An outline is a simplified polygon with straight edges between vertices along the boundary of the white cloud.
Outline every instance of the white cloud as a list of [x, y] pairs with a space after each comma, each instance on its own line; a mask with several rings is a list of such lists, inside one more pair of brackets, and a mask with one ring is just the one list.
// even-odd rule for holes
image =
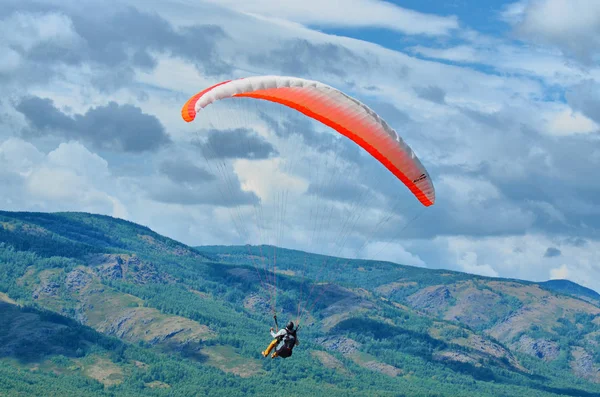
[[226, 6], [238, 11], [284, 19], [308, 25], [319, 25], [349, 27], [382, 27], [402, 32], [408, 34], [445, 35], [458, 28], [458, 19], [454, 16], [440, 16], [432, 14], [426, 14], [400, 7], [384, 1], [376, 0], [343, 0], [331, 1], [309, 0], [302, 1], [288, 0], [247, 0], [243, 2], [232, 0], [209, 0], [221, 6]]
[[[461, 271], [489, 276], [498, 276], [535, 281], [539, 282], [558, 278], [567, 279], [598, 291], [600, 290], [600, 269], [596, 265], [600, 259], [600, 242], [591, 240], [584, 243], [578, 243], [566, 236], [553, 238], [540, 234], [528, 233], [523, 235], [513, 236], [480, 238], [472, 237], [438, 237], [431, 241], [414, 244], [412, 250], [417, 255], [427, 258], [427, 262], [430, 267], [448, 267]], [[549, 257], [545, 255], [549, 247], [557, 248], [562, 253], [558, 256]]]
[[366, 246], [361, 254], [361, 257], [370, 259], [388, 261], [405, 265], [422, 267], [426, 267], [425, 262], [417, 255], [406, 250], [406, 248], [399, 244], [383, 242], [374, 242]]
[[477, 253], [470, 251], [464, 252], [458, 255], [456, 262], [462, 271], [468, 273], [481, 275], [491, 277], [496, 277], [500, 274], [490, 265], [485, 263], [479, 263]]
[[550, 272], [550, 279], [556, 280], [557, 279], [568, 279], [570, 273], [567, 265], [564, 264], [560, 266], [561, 267], [551, 269]]
[[418, 54], [427, 58], [467, 64], [483, 65], [513, 76], [524, 76], [529, 78], [542, 79], [547, 85], [569, 85], [579, 83], [582, 79], [600, 75], [600, 69], [595, 65], [591, 65], [583, 70], [579, 65], [575, 64], [558, 51], [544, 47], [526, 47], [510, 44], [498, 38], [490, 39], [479, 39], [456, 46], [444, 47], [430, 47], [419, 45], [408, 48], [411, 53]]
[[514, 24], [522, 20], [524, 12], [525, 12], [527, 4], [527, 0], [523, 0], [525, 1], [520, 1], [506, 5], [500, 14], [500, 19], [504, 21], [509, 23]]
[[306, 191], [308, 187], [307, 181], [285, 173], [283, 168], [281, 159], [273, 159], [269, 160], [252, 161], [246, 160], [237, 160], [234, 164], [234, 169], [241, 180], [243, 189], [247, 191], [251, 191], [257, 194], [261, 201], [267, 205], [276, 205], [272, 200], [276, 200], [277, 194], [286, 191], [292, 195], [292, 199]]
[[599, 27], [600, 23], [600, 3], [594, 0], [531, 0], [526, 6], [523, 12], [522, 29], [533, 34], [542, 34], [551, 37], [561, 38], [565, 35], [574, 34], [581, 38], [596, 39], [588, 34]]
[[35, 197], [41, 200], [56, 201], [68, 200], [72, 202], [80, 202], [85, 199], [86, 191], [88, 190], [87, 181], [72, 170], [61, 168], [52, 168], [44, 166], [35, 169], [27, 180], [28, 191]]
[[17, 138], [12, 138], [0, 143], [0, 176], [5, 184], [10, 182], [9, 186], [4, 185], [8, 208], [38, 210], [44, 211], [77, 210], [99, 213], [107, 213], [114, 216], [127, 217], [128, 213], [120, 200], [108, 193], [114, 181], [110, 179], [106, 161], [77, 142], [62, 143], [57, 148], [46, 155], [29, 143]]
[[436, 48], [432, 48], [421, 46], [417, 46], [411, 47], [411, 50], [418, 54], [422, 55], [429, 58], [441, 59], [450, 61], [467, 62], [474, 62], [478, 63], [483, 60], [481, 55], [474, 46], [463, 45], [440, 49]]
[[54, 150], [47, 155], [50, 164], [59, 167], [69, 169], [78, 175], [98, 179], [108, 177], [108, 162], [104, 159], [96, 154], [91, 152], [83, 145], [76, 141], [71, 141], [67, 143], [62, 143]]
[[600, 128], [597, 124], [579, 112], [575, 112], [570, 109], [566, 109], [556, 114], [552, 115], [548, 123], [547, 131], [554, 135], [566, 135], [582, 133], [591, 133], [599, 130]]
[[21, 175], [25, 176], [29, 174], [35, 165], [40, 164], [44, 156], [36, 147], [30, 143], [17, 138], [10, 138], [0, 144], [0, 163], [2, 166], [4, 172], [13, 171]]
[[65, 15], [57, 13], [42, 13], [38, 14], [22, 13], [16, 13], [3, 20], [0, 20], [0, 45], [16, 45], [23, 49], [28, 50], [42, 42], [51, 42], [58, 44], [70, 45], [78, 41], [79, 37], [75, 32], [71, 20]]
[[593, 0], [529, 0], [531, 1], [517, 3], [507, 9], [505, 16], [514, 23], [517, 31], [523, 38], [542, 44], [553, 45], [587, 63], [592, 63], [600, 53], [600, 2]]

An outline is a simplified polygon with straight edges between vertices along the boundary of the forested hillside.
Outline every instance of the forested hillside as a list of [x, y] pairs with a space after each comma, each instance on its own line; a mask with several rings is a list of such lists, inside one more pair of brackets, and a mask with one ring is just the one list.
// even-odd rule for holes
[[[425, 269], [384, 262], [335, 258], [272, 247], [190, 247], [157, 234], [145, 227], [111, 217], [78, 213], [0, 213], [0, 390], [7, 396], [77, 395], [163, 396], [284, 394], [291, 395], [455, 396], [600, 396], [600, 300], [597, 293], [565, 280], [540, 283], [489, 278], [450, 271]], [[275, 308], [281, 323], [302, 314], [298, 304], [309, 295], [315, 296], [306, 307], [299, 333], [301, 344], [290, 359], [264, 359], [260, 353], [270, 341], [268, 330], [273, 324], [271, 308]], [[277, 252], [276, 276], [256, 267]]]

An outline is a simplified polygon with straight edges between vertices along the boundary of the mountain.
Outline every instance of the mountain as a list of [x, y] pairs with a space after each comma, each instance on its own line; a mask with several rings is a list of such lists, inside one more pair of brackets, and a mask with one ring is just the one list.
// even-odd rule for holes
[[[600, 308], [596, 293], [574, 283], [557, 280], [541, 283], [476, 276], [458, 272], [418, 268], [388, 262], [344, 259], [269, 246], [212, 246], [190, 247], [156, 233], [146, 227], [111, 217], [79, 213], [51, 213], [0, 212], [0, 392], [10, 396], [82, 395], [157, 396], [166, 395], [257, 395], [286, 393], [291, 395], [454, 396], [600, 396]], [[299, 335], [300, 343], [291, 359], [265, 359], [259, 354], [271, 340], [268, 330], [273, 323], [271, 307], [276, 307], [280, 323], [297, 317], [303, 300], [311, 296]]]
[[550, 290], [555, 291], [580, 298], [596, 304], [596, 305], [600, 304], [600, 294], [593, 290], [582, 286], [568, 280], [559, 280], [551, 280], [538, 284], [543, 288]]

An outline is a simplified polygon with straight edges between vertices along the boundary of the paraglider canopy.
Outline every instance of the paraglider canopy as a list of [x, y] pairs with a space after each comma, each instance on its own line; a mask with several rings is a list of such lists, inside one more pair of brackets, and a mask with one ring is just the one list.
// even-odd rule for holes
[[225, 81], [212, 86], [191, 97], [184, 105], [181, 112], [183, 119], [188, 122], [192, 122], [201, 109], [220, 99], [236, 97], [247, 97], [275, 102], [296, 110], [330, 127], [353, 141], [374, 157], [407, 186], [415, 197], [426, 207], [433, 205], [435, 201], [435, 191], [431, 180], [427, 171], [412, 150], [394, 130], [372, 110], [364, 104], [334, 88], [320, 82], [293, 77], [279, 76], [256, 76], [247, 78]]

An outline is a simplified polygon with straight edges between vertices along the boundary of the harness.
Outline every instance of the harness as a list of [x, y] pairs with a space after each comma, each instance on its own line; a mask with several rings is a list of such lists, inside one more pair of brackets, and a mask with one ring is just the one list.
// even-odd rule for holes
[[286, 334], [282, 337], [283, 345], [277, 349], [277, 353], [279, 357], [286, 358], [292, 356], [292, 351], [296, 343], [296, 333], [297, 329], [292, 331], [291, 331], [286, 328]]
[[292, 350], [295, 345], [296, 339], [296, 332], [297, 330], [290, 331], [286, 328], [286, 334], [283, 338], [283, 342], [285, 347], [291, 350]]

